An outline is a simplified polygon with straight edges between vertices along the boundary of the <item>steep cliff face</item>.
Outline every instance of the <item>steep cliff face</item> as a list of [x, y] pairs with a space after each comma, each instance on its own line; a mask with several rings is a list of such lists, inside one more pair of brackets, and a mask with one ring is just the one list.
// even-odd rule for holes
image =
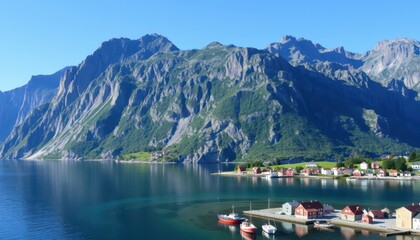
[[45, 103], [50, 101], [55, 94], [61, 77], [63, 76], [64, 72], [67, 68], [65, 68], [51, 75], [41, 75], [33, 76], [27, 84], [23, 86], [0, 94], [0, 142], [6, 139], [14, 127], [22, 123], [29, 114], [37, 107]]
[[402, 38], [398, 38], [398, 39], [382, 41], [378, 43], [374, 50], [369, 52], [364, 59], [364, 63], [361, 69], [367, 73], [372, 79], [387, 85], [390, 81], [395, 80], [402, 81], [408, 88], [420, 90], [419, 81], [420, 83], [420, 44], [417, 40]]
[[[348, 63], [314, 61], [304, 67], [299, 65], [292, 66], [278, 54], [265, 50], [227, 46], [214, 42], [200, 50], [179, 51], [168, 39], [158, 35], [148, 35], [138, 40], [117, 39], [109, 40], [77, 67], [69, 69], [61, 80], [59, 90], [50, 103], [40, 106], [19, 126], [15, 128], [1, 148], [0, 155], [9, 158], [21, 157], [32, 158], [67, 158], [90, 157], [113, 158], [122, 154], [155, 149], [167, 149], [174, 153], [180, 161], [204, 162], [258, 159], [269, 160], [280, 158], [301, 156], [318, 157], [357, 153], [376, 154], [406, 150], [420, 146], [420, 137], [414, 134], [420, 130], [420, 106], [412, 94], [403, 95], [396, 91], [391, 91], [370, 80], [366, 74]], [[343, 54], [347, 59], [357, 59], [356, 55]], [[399, 90], [403, 87], [395, 85]]]

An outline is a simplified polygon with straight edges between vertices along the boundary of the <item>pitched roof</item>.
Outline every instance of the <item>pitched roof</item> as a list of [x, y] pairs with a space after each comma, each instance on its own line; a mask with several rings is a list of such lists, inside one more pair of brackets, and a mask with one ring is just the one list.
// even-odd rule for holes
[[360, 206], [361, 205], [350, 205], [345, 208], [349, 208], [353, 214], [358, 215], [363, 214], [363, 212]]
[[318, 201], [312, 201], [308, 202], [303, 202], [299, 205], [302, 205], [303, 208], [308, 209], [319, 209], [323, 208], [323, 205]]
[[420, 219], [420, 212], [416, 214], [413, 218], [414, 219]]
[[420, 204], [414, 204], [406, 206], [405, 207], [405, 208], [412, 212], [420, 212]]
[[377, 215], [383, 215], [383, 212], [379, 210], [371, 210], [370, 212], [374, 215], [376, 216]]

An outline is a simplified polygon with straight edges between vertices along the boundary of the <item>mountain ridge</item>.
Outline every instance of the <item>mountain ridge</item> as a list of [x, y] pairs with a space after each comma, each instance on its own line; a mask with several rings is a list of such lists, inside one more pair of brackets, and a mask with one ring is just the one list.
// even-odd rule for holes
[[[39, 107], [20, 125], [15, 127], [0, 149], [0, 156], [7, 158], [50, 158], [73, 159], [82, 157], [101, 158], [115, 158], [123, 154], [154, 149], [170, 149], [179, 161], [205, 162], [259, 159], [268, 160], [291, 157], [335, 157], [339, 155], [366, 154], [380, 154], [390, 151], [407, 151], [419, 146], [420, 141], [414, 133], [419, 130], [420, 114], [411, 109], [420, 109], [419, 102], [415, 100], [415, 94], [398, 81], [391, 81], [388, 89], [371, 80], [369, 76], [359, 69], [363, 55], [348, 53], [342, 48], [327, 50], [320, 45], [304, 42], [319, 53], [309, 58], [295, 58], [300, 60], [291, 65], [280, 53], [290, 54], [289, 50], [281, 52], [281, 45], [273, 45], [271, 49], [243, 48], [214, 42], [199, 50], [180, 50], [165, 37], [154, 34], [135, 40], [120, 38], [105, 42], [79, 65], [68, 69], [61, 80], [56, 94], [50, 102]], [[333, 61], [320, 61], [331, 56]], [[299, 41], [288, 37], [285, 41]]]

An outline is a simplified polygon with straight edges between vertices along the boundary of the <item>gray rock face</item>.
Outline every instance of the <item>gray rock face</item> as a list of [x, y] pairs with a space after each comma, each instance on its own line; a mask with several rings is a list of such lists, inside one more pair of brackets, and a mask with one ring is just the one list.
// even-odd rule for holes
[[65, 68], [51, 75], [43, 75], [33, 76], [27, 84], [21, 87], [2, 93], [0, 91], [0, 142], [6, 139], [14, 127], [20, 125], [35, 108], [50, 101], [55, 94], [60, 80], [67, 68]]
[[[201, 50], [181, 51], [165, 38], [158, 35], [148, 35], [137, 40], [113, 39], [105, 43], [78, 66], [68, 69], [60, 82], [58, 91], [49, 104], [39, 105], [21, 125], [16, 127], [1, 146], [0, 156], [8, 158], [103, 158], [110, 159], [126, 153], [164, 149], [169, 150], [181, 161], [210, 162], [259, 159], [271, 161], [276, 158], [310, 156], [315, 157], [338, 154], [351, 154], [362, 151], [367, 154], [380, 154], [386, 151], [400, 151], [420, 146], [420, 137], [416, 133], [420, 131], [420, 105], [412, 91], [392, 81], [388, 89], [373, 81], [360, 69], [362, 56], [346, 52], [342, 49], [329, 50], [305, 40], [297, 40], [290, 37], [266, 50], [228, 46], [213, 42]], [[295, 42], [300, 47], [292, 49], [291, 42]], [[293, 67], [284, 58], [292, 62]]]
[[403, 82], [409, 88], [419, 90], [420, 74], [420, 44], [417, 40], [402, 38], [401, 38], [379, 42], [375, 48], [365, 56], [363, 65], [361, 69], [367, 73], [371, 78], [386, 85], [393, 80], [398, 80]]

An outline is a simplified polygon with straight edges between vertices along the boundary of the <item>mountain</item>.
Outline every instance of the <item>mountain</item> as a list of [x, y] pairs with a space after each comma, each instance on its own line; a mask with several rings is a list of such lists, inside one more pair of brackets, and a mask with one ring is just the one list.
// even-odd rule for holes
[[[199, 50], [180, 50], [165, 37], [153, 33], [137, 40], [123, 39], [112, 39], [104, 43], [78, 66], [69, 69], [61, 80], [57, 93], [50, 102], [35, 109], [23, 123], [15, 128], [1, 147], [0, 154], [2, 158], [115, 158], [123, 154], [164, 149], [171, 151], [175, 160], [182, 161], [205, 162], [241, 160], [270, 160], [282, 158], [299, 157], [321, 158], [355, 154], [378, 154], [407, 151], [420, 146], [420, 104], [408, 88], [405, 95], [392, 91], [371, 79], [363, 71], [354, 68], [360, 65], [359, 55], [336, 51], [328, 51], [318, 46], [320, 58], [330, 54], [343, 62], [319, 61], [312, 57], [313, 61], [305, 66], [289, 64], [278, 52], [225, 45], [215, 42]], [[392, 86], [396, 89], [406, 89], [397, 83]]]
[[60, 79], [63, 75], [67, 67], [50, 75], [41, 75], [33, 76], [27, 84], [23, 86], [3, 93], [0, 91], [0, 142], [6, 139], [14, 127], [22, 123], [32, 110], [41, 105], [51, 100], [51, 99], [55, 94], [59, 84]]
[[373, 51], [368, 52], [363, 59], [364, 63], [361, 69], [369, 75], [374, 80], [380, 82], [386, 86], [393, 80], [402, 81], [409, 88], [417, 90], [420, 90], [420, 42], [414, 39], [398, 38], [398, 39], [382, 41], [377, 44]]
[[325, 67], [330, 68], [342, 68], [354, 72], [358, 71], [364, 73], [371, 79], [392, 90], [396, 90], [394, 81], [402, 82], [407, 88], [420, 92], [420, 58], [419, 54], [420, 44], [417, 40], [404, 38], [399, 38], [392, 40], [387, 40], [379, 42], [373, 50], [363, 54], [359, 54], [345, 51], [343, 47], [328, 49], [319, 44], [313, 42], [302, 38], [297, 38], [290, 36], [284, 36], [280, 42], [271, 44], [265, 49], [269, 52], [281, 56], [294, 66], [300, 65], [313, 70], [319, 70]]

